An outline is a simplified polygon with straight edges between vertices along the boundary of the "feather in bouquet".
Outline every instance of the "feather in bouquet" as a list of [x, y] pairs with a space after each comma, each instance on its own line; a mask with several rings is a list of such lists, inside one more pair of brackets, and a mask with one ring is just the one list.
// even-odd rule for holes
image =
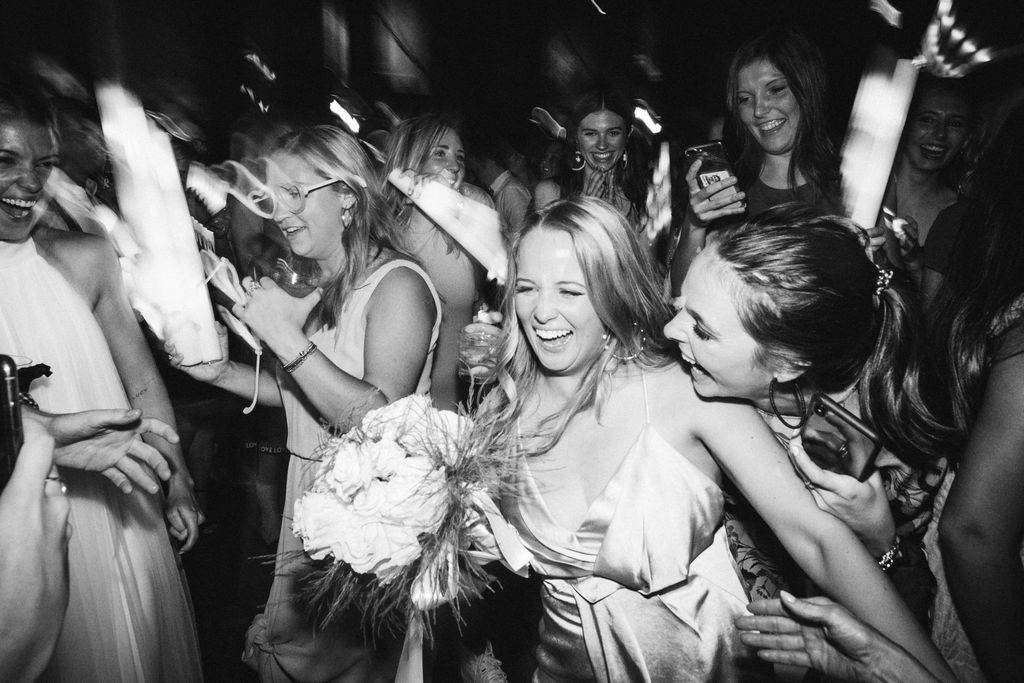
[[449, 601], [457, 610], [459, 598], [478, 596], [490, 579], [483, 564], [500, 559], [514, 571], [524, 571], [530, 556], [512, 528], [503, 520], [493, 502], [512, 473], [515, 464], [513, 450], [496, 447], [493, 429], [452, 412], [437, 410], [425, 396], [411, 396], [366, 414], [361, 424], [340, 437], [331, 438], [321, 449], [322, 463], [312, 487], [296, 502], [292, 528], [317, 566], [304, 580], [303, 598], [315, 616], [325, 625], [353, 608], [361, 613], [367, 634], [406, 632], [406, 642], [398, 680], [420, 680], [422, 636], [429, 628], [429, 611]]

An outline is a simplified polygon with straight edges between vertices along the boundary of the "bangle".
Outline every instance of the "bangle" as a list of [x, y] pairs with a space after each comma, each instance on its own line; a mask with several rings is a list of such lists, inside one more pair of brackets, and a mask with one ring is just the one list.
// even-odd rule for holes
[[291, 374], [300, 366], [317, 350], [317, 346], [313, 341], [309, 341], [307, 345], [299, 353], [294, 359], [282, 366], [282, 370], [287, 373]]
[[897, 535], [892, 545], [878, 560], [878, 564], [882, 571], [888, 571], [894, 564], [897, 559], [901, 556], [900, 545], [900, 537]]

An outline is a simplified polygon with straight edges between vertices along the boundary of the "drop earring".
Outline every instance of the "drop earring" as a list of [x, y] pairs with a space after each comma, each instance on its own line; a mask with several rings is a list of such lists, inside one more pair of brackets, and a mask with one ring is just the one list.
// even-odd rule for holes
[[341, 217], [343, 228], [348, 228], [352, 221], [352, 215], [350, 209], [345, 209], [342, 214]]
[[628, 159], [627, 152], [624, 151], [622, 157], [621, 161], [623, 169], [624, 168], [626, 168], [628, 164]]
[[585, 163], [582, 156], [580, 151], [577, 149], [574, 155], [574, 166], [571, 167], [571, 170], [577, 172], [583, 170]]

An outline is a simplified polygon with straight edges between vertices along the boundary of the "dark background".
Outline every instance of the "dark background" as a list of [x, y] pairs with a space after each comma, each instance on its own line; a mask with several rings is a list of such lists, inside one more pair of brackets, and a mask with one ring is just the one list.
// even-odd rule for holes
[[[630, 97], [644, 97], [663, 118], [669, 137], [701, 138], [709, 118], [723, 112], [725, 70], [733, 49], [774, 23], [800, 26], [823, 51], [830, 70], [833, 125], [841, 135], [868, 49], [879, 42], [895, 47], [905, 56], [912, 57], [935, 4], [925, 0], [893, 0], [904, 12], [903, 30], [889, 29], [863, 0], [597, 0], [605, 15], [589, 0], [253, 0], [247, 2], [224, 0], [34, 0], [4, 9], [0, 49], [10, 59], [37, 53], [53, 54], [86, 79], [117, 72], [152, 106], [175, 100], [205, 128], [215, 154], [229, 125], [247, 104], [238, 87], [254, 78], [240, 56], [243, 49], [257, 49], [279, 76], [274, 87], [254, 88], [266, 102], [281, 109], [326, 107], [326, 94], [347, 84], [368, 102], [385, 101], [403, 116], [433, 106], [461, 109], [471, 123], [482, 119], [517, 133], [535, 104], [565, 112], [576, 93], [593, 86], [610, 85]], [[1024, 42], [1024, 12], [1014, 0], [965, 0], [957, 4], [958, 16], [982, 44], [1006, 45]], [[983, 68], [974, 79], [981, 97], [991, 97], [1009, 85], [1021, 85], [1024, 62], [1019, 58]], [[346, 65], [325, 63], [322, 14], [327, 10], [340, 17], [347, 34]], [[388, 74], [378, 48], [384, 42], [410, 55], [402, 84]], [[638, 55], [661, 73], [656, 79], [638, 65]]]

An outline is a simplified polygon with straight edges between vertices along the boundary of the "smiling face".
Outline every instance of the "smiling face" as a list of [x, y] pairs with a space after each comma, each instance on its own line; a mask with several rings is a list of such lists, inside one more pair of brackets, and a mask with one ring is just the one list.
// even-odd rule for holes
[[421, 173], [431, 175], [448, 184], [456, 190], [460, 188], [465, 176], [465, 153], [462, 141], [457, 132], [449, 128], [429, 151], [427, 159], [420, 170]]
[[740, 68], [737, 75], [736, 112], [740, 120], [767, 155], [788, 155], [793, 150], [801, 123], [801, 110], [787, 78], [768, 60], [758, 60]]
[[600, 110], [589, 114], [582, 119], [578, 127], [577, 136], [578, 149], [587, 165], [596, 170], [605, 172], [611, 170], [621, 159], [625, 149], [627, 133], [626, 124], [622, 117], [612, 111]]
[[730, 397], [761, 401], [768, 397], [767, 387], [774, 376], [785, 382], [789, 378], [766, 367], [756, 358], [760, 346], [744, 328], [736, 306], [737, 293], [744, 294], [750, 291], [711, 249], [703, 252], [693, 261], [682, 286], [681, 295], [676, 301], [677, 314], [665, 327], [665, 335], [678, 344], [683, 359], [691, 368], [690, 374], [695, 389], [702, 397]]
[[0, 241], [21, 242], [27, 239], [38, 216], [33, 209], [41, 197], [43, 187], [50, 172], [57, 162], [56, 142], [50, 129], [21, 118], [0, 121]]
[[527, 339], [544, 374], [562, 376], [581, 376], [600, 355], [604, 346], [604, 327], [590, 299], [590, 294], [570, 236], [563, 231], [540, 228], [528, 233], [522, 240], [517, 255], [518, 276], [514, 284], [516, 312], [523, 336]]
[[938, 172], [950, 163], [963, 146], [968, 136], [970, 111], [969, 105], [964, 96], [956, 92], [938, 89], [927, 93], [921, 97], [908, 118], [902, 143], [902, 151], [907, 162], [916, 169], [926, 172]]
[[[322, 262], [327, 271], [331, 272], [331, 264], [340, 263], [344, 254], [341, 236], [343, 230], [342, 215], [345, 209], [354, 206], [356, 197], [341, 183], [336, 183], [310, 193], [306, 196], [304, 208], [297, 214], [287, 210], [279, 202], [273, 219], [285, 235], [293, 253]], [[312, 165], [297, 155], [284, 152], [273, 155], [267, 184], [274, 188], [300, 186], [310, 187], [326, 180]]]

